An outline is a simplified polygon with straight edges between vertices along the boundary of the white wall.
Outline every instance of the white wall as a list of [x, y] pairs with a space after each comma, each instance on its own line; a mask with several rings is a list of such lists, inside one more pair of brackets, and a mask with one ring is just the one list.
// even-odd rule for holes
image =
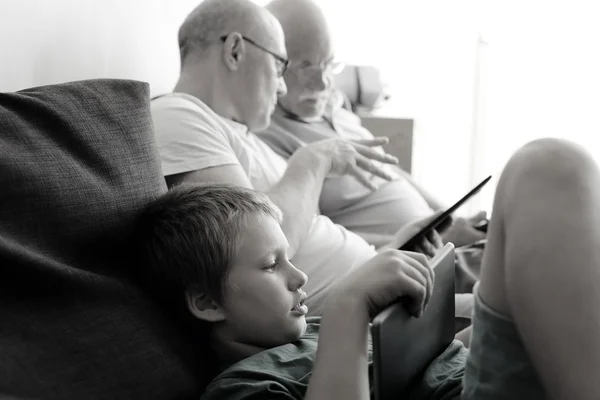
[[[597, 20], [600, 13], [600, 4], [593, 0], [550, 1], [534, 0], [523, 1], [511, 0], [500, 2], [488, 0], [485, 29], [485, 35], [489, 45], [488, 94], [485, 130], [486, 134], [481, 149], [481, 168], [499, 172], [512, 153], [525, 142], [544, 136], [567, 138], [583, 145], [600, 161], [600, 117], [600, 25]], [[490, 192], [483, 195], [486, 207], [491, 206], [492, 198]]]
[[3, 0], [0, 4], [0, 91], [12, 91], [28, 87], [89, 78], [119, 78], [134, 79], [151, 82], [153, 93], [171, 89], [177, 76], [179, 65], [176, 33], [179, 25], [198, 1], [182, 0], [173, 1], [157, 0]]

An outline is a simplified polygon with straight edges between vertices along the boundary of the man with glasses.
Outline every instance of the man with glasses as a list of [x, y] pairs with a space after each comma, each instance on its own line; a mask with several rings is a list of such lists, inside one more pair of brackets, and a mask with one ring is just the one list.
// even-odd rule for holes
[[[286, 161], [252, 132], [267, 128], [279, 97], [287, 94], [283, 76], [288, 64], [283, 31], [277, 19], [265, 9], [247, 0], [205, 0], [186, 18], [179, 31], [179, 42], [181, 57], [181, 73], [173, 92], [152, 100], [152, 114], [163, 171], [169, 187], [184, 182], [217, 182], [252, 188], [265, 193], [283, 212], [282, 228], [289, 243], [288, 255], [310, 278], [306, 290], [309, 297], [306, 301], [311, 313], [318, 315], [332, 286], [351, 270], [375, 256], [377, 251], [363, 239], [319, 214], [318, 203], [324, 178], [331, 174], [341, 175], [350, 174], [368, 187], [373, 187], [368, 175], [374, 174], [384, 179], [392, 179], [379, 165], [398, 163], [395, 158], [373, 148], [385, 144], [386, 138], [372, 138], [358, 142], [336, 138], [316, 142], [302, 148]], [[395, 236], [388, 242], [389, 247], [397, 248], [399, 239]]]
[[[290, 64], [284, 77], [288, 92], [281, 96], [268, 129], [257, 134], [283, 157], [288, 158], [299, 148], [306, 144], [329, 138], [372, 139], [373, 135], [361, 126], [360, 119], [350, 111], [343, 108], [344, 96], [332, 88], [334, 75], [343, 69], [343, 65], [335, 59], [330, 30], [322, 12], [312, 0], [274, 0], [265, 7], [278, 18], [284, 31]], [[385, 245], [400, 227], [415, 219], [430, 215], [435, 210], [442, 208], [442, 204], [415, 183], [409, 174], [394, 166], [386, 165], [383, 170], [396, 178], [389, 182], [373, 175], [372, 181], [377, 190], [370, 190], [350, 176], [330, 176], [325, 181], [320, 200], [320, 211], [335, 222], [358, 234], [377, 247]], [[442, 237], [447, 241], [452, 241], [457, 247], [486, 238], [484, 234], [472, 226], [485, 218], [485, 213], [480, 213], [469, 221], [457, 217], [454, 224]]]

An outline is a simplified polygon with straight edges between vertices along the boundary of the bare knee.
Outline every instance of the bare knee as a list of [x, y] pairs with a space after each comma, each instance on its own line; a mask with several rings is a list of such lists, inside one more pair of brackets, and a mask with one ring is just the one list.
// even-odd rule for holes
[[568, 140], [552, 138], [543, 138], [528, 143], [521, 147], [513, 156], [507, 165], [507, 170], [517, 169], [518, 170], [530, 171], [543, 174], [552, 173], [575, 173], [579, 174], [596, 166], [590, 154], [581, 146]]
[[599, 176], [597, 165], [591, 156], [583, 147], [567, 140], [550, 138], [546, 138], [533, 141], [523, 146], [511, 157], [502, 174], [497, 191], [497, 198], [502, 203], [511, 202], [517, 202], [519, 197], [523, 192], [539, 194], [540, 198], [554, 191], [564, 192], [569, 191], [575, 196], [589, 188], [591, 182], [597, 181]]
[[[517, 255], [530, 250], [544, 237], [560, 231], [566, 232], [564, 228], [565, 217], [582, 225], [589, 217], [590, 204], [600, 204], [600, 177], [596, 164], [588, 153], [578, 145], [564, 140], [552, 139], [540, 139], [527, 144], [517, 151], [506, 165], [498, 184], [481, 276], [480, 294], [492, 307], [508, 315], [509, 311], [505, 284], [507, 264], [523, 262]], [[506, 259], [508, 253], [520, 261]]]

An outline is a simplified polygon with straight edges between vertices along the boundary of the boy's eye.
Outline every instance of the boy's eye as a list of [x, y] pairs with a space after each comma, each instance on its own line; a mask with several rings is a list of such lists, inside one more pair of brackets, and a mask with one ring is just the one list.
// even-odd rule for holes
[[263, 268], [263, 270], [267, 271], [268, 272], [273, 272], [276, 268], [278, 264], [275, 262]]

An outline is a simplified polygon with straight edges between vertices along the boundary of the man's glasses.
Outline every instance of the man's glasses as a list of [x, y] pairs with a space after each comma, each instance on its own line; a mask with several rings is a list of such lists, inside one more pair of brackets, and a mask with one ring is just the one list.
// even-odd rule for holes
[[343, 62], [332, 59], [322, 63], [318, 64], [312, 64], [305, 62], [300, 63], [297, 65], [292, 65], [289, 69], [294, 71], [297, 75], [301, 77], [305, 77], [312, 76], [318, 73], [322, 73], [326, 75], [335, 75], [340, 73], [344, 69], [345, 65]]
[[[275, 58], [278, 77], [282, 77], [286, 71], [289, 65], [289, 60], [277, 54], [258, 44], [254, 41], [242, 35], [242, 39], [246, 41], [261, 50], [271, 55]], [[221, 36], [221, 41], [225, 42], [228, 36]]]

